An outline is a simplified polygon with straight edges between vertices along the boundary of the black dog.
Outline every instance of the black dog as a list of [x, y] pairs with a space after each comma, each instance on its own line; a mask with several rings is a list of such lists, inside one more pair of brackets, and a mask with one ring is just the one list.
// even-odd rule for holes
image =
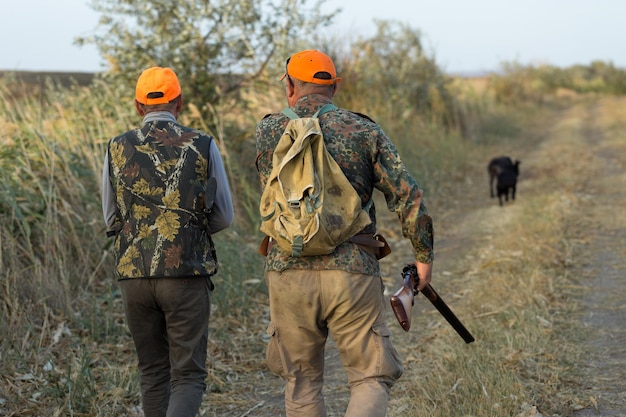
[[509, 156], [502, 156], [491, 160], [488, 166], [488, 171], [490, 180], [489, 185], [491, 198], [495, 197], [493, 186], [494, 181], [496, 181], [496, 188], [500, 206], [503, 206], [502, 196], [507, 202], [509, 199], [509, 191], [511, 194], [511, 199], [515, 200], [516, 187], [517, 179], [519, 175], [519, 167], [520, 161], [516, 160], [514, 163]]

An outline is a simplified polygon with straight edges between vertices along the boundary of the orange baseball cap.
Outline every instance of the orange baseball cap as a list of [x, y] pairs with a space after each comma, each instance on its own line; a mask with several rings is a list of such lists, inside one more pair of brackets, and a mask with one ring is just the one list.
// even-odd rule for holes
[[136, 86], [136, 100], [140, 103], [147, 105], [163, 104], [168, 103], [179, 96], [181, 93], [181, 88], [176, 75], [172, 68], [152, 67], [143, 71], [138, 80]]
[[336, 70], [332, 59], [327, 55], [317, 50], [304, 50], [293, 55], [287, 59], [286, 66], [286, 71], [281, 78], [282, 81], [286, 76], [310, 83], [329, 85], [340, 82], [342, 79], [336, 76]]

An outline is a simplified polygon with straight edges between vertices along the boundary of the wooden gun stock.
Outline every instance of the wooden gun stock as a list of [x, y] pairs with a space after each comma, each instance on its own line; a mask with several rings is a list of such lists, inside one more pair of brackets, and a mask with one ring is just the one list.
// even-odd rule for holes
[[392, 309], [400, 325], [405, 331], [409, 331], [411, 323], [412, 309], [414, 302], [414, 289], [408, 285], [404, 284], [401, 289], [400, 289], [390, 297], [390, 301]]
[[[403, 270], [403, 276], [404, 280], [403, 287], [391, 296], [390, 301], [392, 309], [400, 325], [406, 331], [410, 330], [412, 307], [414, 303], [414, 297], [417, 293], [416, 287], [419, 280], [416, 267], [412, 264], [407, 264]], [[472, 343], [475, 339], [441, 298], [429, 283], [422, 291], [424, 295], [435, 307], [462, 338], [467, 343]]]

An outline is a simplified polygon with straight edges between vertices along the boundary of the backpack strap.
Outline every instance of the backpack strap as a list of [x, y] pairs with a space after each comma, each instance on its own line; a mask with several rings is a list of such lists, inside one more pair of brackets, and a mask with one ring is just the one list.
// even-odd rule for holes
[[[312, 118], [316, 118], [327, 112], [337, 109], [337, 108], [334, 104], [330, 103], [328, 103], [320, 108], [312, 117]], [[282, 113], [291, 119], [296, 119], [301, 118], [289, 107], [282, 110]]]
[[290, 107], [283, 109], [282, 112], [285, 115], [290, 119], [298, 119], [299, 117]]
[[311, 117], [316, 118], [322, 115], [323, 114], [331, 111], [337, 109], [337, 108], [334, 104], [330, 103], [328, 103], [319, 109], [319, 110]]

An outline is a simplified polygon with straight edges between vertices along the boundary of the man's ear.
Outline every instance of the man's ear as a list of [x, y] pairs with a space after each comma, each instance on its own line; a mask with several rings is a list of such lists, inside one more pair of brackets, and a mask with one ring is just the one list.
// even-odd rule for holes
[[287, 77], [286, 84], [286, 96], [287, 102], [290, 107], [295, 105], [295, 104], [300, 97], [300, 92], [297, 92], [296, 89], [295, 85], [292, 79], [288, 78]]
[[177, 102], [176, 103], [176, 117], [182, 111], [183, 105], [183, 100], [182, 93], [178, 98]]
[[286, 87], [287, 97], [292, 97], [295, 93], [295, 86], [292, 79], [289, 77], [287, 77], [286, 80]]
[[135, 106], [137, 111], [139, 115], [143, 117], [145, 114], [145, 110], [143, 104], [142, 104], [135, 99]]

